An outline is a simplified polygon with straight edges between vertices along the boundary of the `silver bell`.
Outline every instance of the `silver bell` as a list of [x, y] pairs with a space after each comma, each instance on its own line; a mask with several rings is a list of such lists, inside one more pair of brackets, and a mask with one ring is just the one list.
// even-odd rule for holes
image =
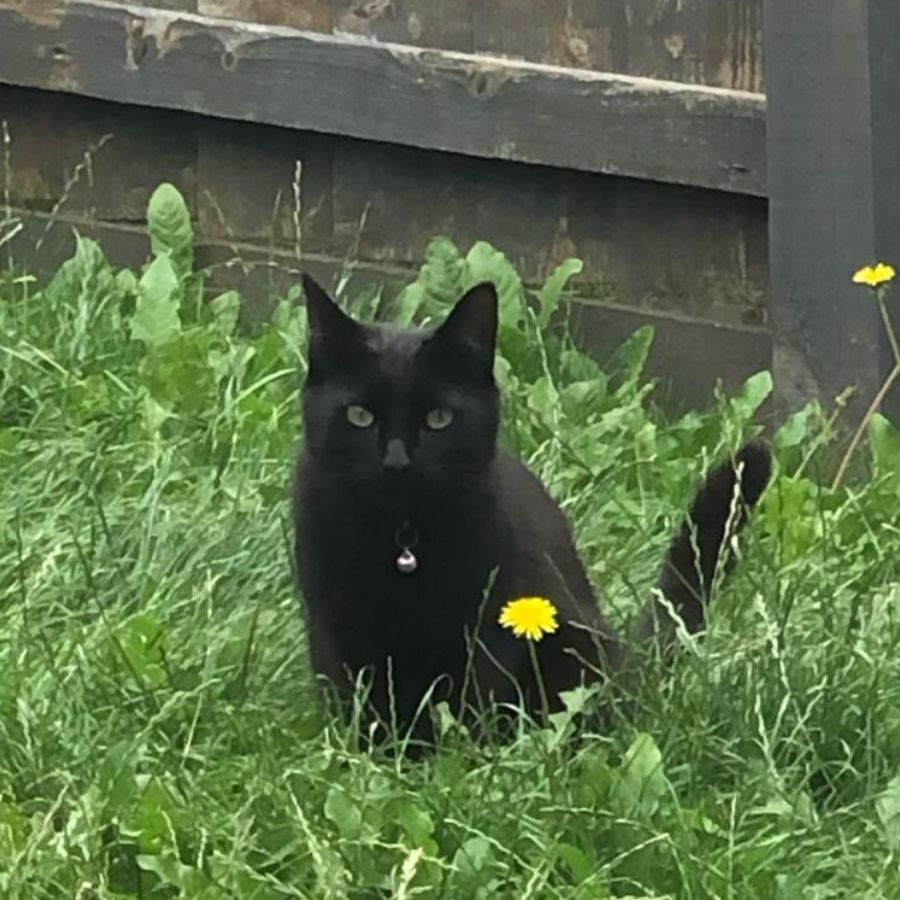
[[398, 556], [396, 560], [396, 566], [399, 572], [403, 574], [412, 574], [418, 569], [418, 561], [414, 554], [406, 547]]

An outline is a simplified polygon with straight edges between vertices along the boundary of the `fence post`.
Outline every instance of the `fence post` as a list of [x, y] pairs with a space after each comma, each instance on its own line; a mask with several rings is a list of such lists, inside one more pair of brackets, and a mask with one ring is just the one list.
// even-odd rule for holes
[[[777, 404], [781, 412], [793, 410], [815, 395], [828, 404], [847, 386], [856, 386], [849, 425], [867, 408], [891, 367], [892, 359], [875, 303], [849, 279], [857, 267], [877, 259], [892, 262], [900, 271], [900, 2], [896, 0], [765, 0], [765, 66], [768, 102], [767, 125], [771, 283]], [[884, 407], [896, 422], [900, 417], [900, 390], [895, 389]], [[895, 283], [892, 305], [900, 327], [900, 283]]]

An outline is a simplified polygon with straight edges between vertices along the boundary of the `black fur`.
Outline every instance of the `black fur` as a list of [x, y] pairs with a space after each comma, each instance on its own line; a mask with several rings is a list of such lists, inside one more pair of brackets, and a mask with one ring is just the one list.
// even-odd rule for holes
[[[532, 714], [559, 707], [559, 692], [600, 677], [620, 662], [622, 651], [597, 603], [562, 511], [523, 464], [497, 447], [500, 399], [492, 375], [498, 301], [492, 284], [482, 284], [469, 291], [437, 330], [403, 330], [353, 322], [310, 278], [304, 278], [310, 328], [309, 371], [303, 394], [305, 445], [298, 464], [294, 508], [298, 573], [305, 605], [313, 668], [346, 696], [361, 674], [370, 681], [370, 706], [381, 721], [405, 729], [415, 722], [424, 698], [447, 699], [457, 713], [522, 702]], [[691, 508], [701, 551], [702, 587], [694, 568], [687, 525], [671, 547], [660, 585], [692, 630], [698, 628], [734, 492], [735, 470], [729, 462], [712, 473]], [[528, 643], [500, 627], [497, 620], [503, 603], [521, 596], [549, 597], [559, 610], [560, 630], [534, 645], [546, 695], [542, 697]], [[742, 451], [744, 503], [754, 504], [769, 477], [769, 451], [755, 445]], [[400, 547], [412, 538], [419, 569], [404, 575], [395, 566]], [[451, 408], [455, 417], [448, 428], [436, 432], [425, 426], [425, 415], [434, 408]], [[348, 405], [366, 406], [377, 418], [369, 428], [356, 427], [347, 421]], [[644, 615], [646, 633], [662, 633], [657, 606], [652, 599]]]

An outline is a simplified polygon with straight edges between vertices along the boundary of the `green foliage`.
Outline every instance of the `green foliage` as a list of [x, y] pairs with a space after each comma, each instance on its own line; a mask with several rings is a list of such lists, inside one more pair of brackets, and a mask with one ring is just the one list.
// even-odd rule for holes
[[147, 269], [137, 284], [137, 296], [135, 312], [131, 320], [131, 335], [133, 339], [142, 341], [148, 349], [157, 349], [177, 338], [181, 330], [181, 323], [178, 310], [179, 304], [179, 279], [171, 260], [167, 254], [157, 257]]
[[189, 210], [180, 192], [171, 184], [163, 183], [154, 192], [149, 201], [147, 218], [152, 252], [156, 258], [168, 256], [176, 273], [180, 279], [186, 279], [193, 271], [194, 248], [192, 223]]
[[[203, 274], [192, 271], [191, 224], [182, 200], [166, 186], [151, 201], [152, 260], [142, 272], [114, 271], [95, 242], [79, 237], [73, 257], [42, 290], [29, 278], [0, 278], [0, 896], [12, 900], [384, 898], [826, 898], [899, 896], [900, 708], [898, 483], [900, 436], [886, 418], [873, 418], [869, 437], [872, 476], [835, 492], [826, 487], [835, 423], [814, 403], [788, 420], [775, 436], [780, 472], [746, 538], [737, 576], [715, 600], [707, 640], [687, 647], [669, 671], [649, 657], [646, 683], [625, 717], [593, 718], [603, 689], [572, 691], [544, 730], [525, 722], [507, 746], [475, 746], [445, 708], [441, 712], [442, 747], [419, 765], [359, 749], [356, 728], [322, 719], [316, 704], [290, 570], [287, 494], [298, 433], [297, 389], [304, 369], [305, 313], [286, 299], [253, 335], [237, 330], [240, 299], [233, 291], [202, 303]], [[719, 394], [714, 410], [666, 422], [652, 407], [653, 386], [642, 376], [653, 331], [640, 330], [602, 367], [572, 344], [565, 329], [564, 287], [581, 264], [565, 261], [533, 298], [501, 252], [483, 243], [463, 255], [447, 239], [437, 239], [416, 281], [403, 291], [391, 309], [404, 322], [439, 321], [462, 291], [485, 278], [497, 282], [503, 310], [497, 373], [505, 392], [504, 435], [562, 500], [593, 578], [618, 621], [627, 621], [651, 588], [668, 539], [704, 467], [757, 431], [753, 417], [772, 389], [768, 374], [755, 375], [734, 395]], [[378, 308], [374, 292], [354, 303], [356, 310]]]

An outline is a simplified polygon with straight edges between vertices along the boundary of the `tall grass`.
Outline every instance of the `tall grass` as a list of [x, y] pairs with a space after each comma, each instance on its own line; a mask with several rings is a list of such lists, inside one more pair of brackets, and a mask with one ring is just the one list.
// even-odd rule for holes
[[[815, 404], [797, 414], [775, 436], [780, 473], [744, 540], [738, 573], [716, 599], [704, 641], [686, 640], [671, 670], [658, 669], [631, 709], [603, 730], [575, 727], [591, 698], [574, 691], [567, 712], [543, 730], [523, 723], [515, 742], [478, 747], [443, 710], [441, 747], [420, 764], [358, 749], [354, 727], [323, 718], [315, 701], [291, 570], [286, 496], [300, 429], [296, 393], [304, 368], [305, 314], [289, 297], [253, 335], [236, 328], [240, 299], [231, 293], [202, 304], [203, 275], [192, 270], [189, 223], [180, 197], [164, 190], [150, 206], [154, 259], [141, 272], [114, 271], [96, 244], [80, 238], [75, 255], [45, 287], [12, 270], [0, 278], [0, 897], [18, 900], [73, 898], [591, 898], [888, 898], [900, 896], [900, 672], [898, 605], [900, 436], [884, 419], [874, 418], [868, 444], [870, 473], [835, 491], [829, 488], [823, 461], [835, 452], [834, 425]], [[435, 241], [419, 278], [387, 310], [372, 291], [357, 306], [407, 322], [441, 315], [465, 284], [489, 276], [500, 286], [502, 320], [498, 374], [506, 395], [504, 437], [544, 479], [571, 517], [592, 577], [620, 622], [631, 616], [652, 586], [663, 549], [703, 468], [755, 431], [752, 418], [772, 386], [762, 373], [710, 411], [667, 422], [655, 412], [642, 369], [652, 334], [640, 331], [603, 370], [548, 324], [564, 315], [559, 295], [578, 263], [566, 263], [529, 307], [520, 280], [501, 254], [481, 243], [463, 257], [448, 241]]]

